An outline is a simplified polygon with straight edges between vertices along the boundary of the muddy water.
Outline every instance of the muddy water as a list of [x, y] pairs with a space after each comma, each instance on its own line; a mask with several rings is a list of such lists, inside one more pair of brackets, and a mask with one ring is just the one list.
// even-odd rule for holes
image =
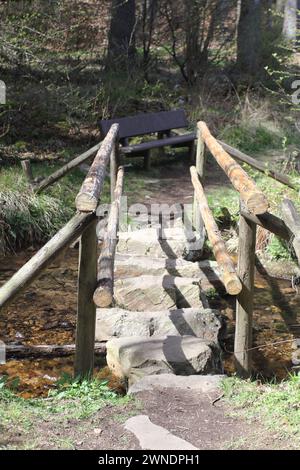
[[[47, 344], [67, 344], [74, 343], [76, 316], [77, 269], [78, 253], [77, 249], [70, 249], [57, 261], [5, 311], [0, 313], [0, 339], [7, 343], [28, 345]], [[254, 334], [254, 347], [261, 346], [253, 351], [255, 372], [265, 377], [274, 377], [283, 378], [291, 369], [292, 338], [300, 336], [300, 296], [292, 289], [289, 281], [269, 278], [257, 273], [255, 285]], [[63, 373], [72, 374], [73, 356], [60, 358], [42, 359], [9, 359], [5, 365], [0, 366], [0, 374], [7, 374], [10, 379], [18, 378], [20, 392], [24, 397], [46, 395]], [[228, 374], [234, 371], [232, 356], [234, 332], [234, 298], [212, 299], [211, 306], [220, 309], [228, 321], [227, 335], [224, 344], [225, 369]], [[0, 286], [32, 256], [33, 251], [27, 250], [26, 252], [0, 260]], [[112, 380], [106, 368], [98, 361], [95, 370], [96, 375]], [[279, 344], [273, 344], [280, 341], [286, 341]]]

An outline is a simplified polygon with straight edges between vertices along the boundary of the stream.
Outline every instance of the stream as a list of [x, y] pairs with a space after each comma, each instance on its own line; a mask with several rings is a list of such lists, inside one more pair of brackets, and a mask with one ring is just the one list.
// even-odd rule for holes
[[[67, 251], [57, 260], [7, 309], [0, 313], [0, 339], [6, 343], [27, 345], [54, 344], [74, 344], [75, 336], [78, 250], [74, 248]], [[262, 268], [260, 273], [256, 272], [254, 303], [253, 347], [257, 348], [253, 350], [254, 373], [263, 379], [283, 379], [292, 369], [292, 354], [293, 338], [300, 338], [300, 295], [292, 288], [289, 280], [271, 278], [265, 275]], [[40, 396], [47, 396], [48, 392], [64, 374], [72, 375], [73, 365], [73, 356], [53, 358], [44, 358], [8, 359], [6, 364], [0, 366], [0, 375], [8, 375], [8, 380], [18, 384], [18, 393], [25, 398]], [[233, 355], [235, 299], [227, 297], [211, 299], [211, 307], [219, 309], [227, 318], [227, 332], [224, 344], [224, 367], [227, 374], [234, 373]], [[0, 259], [0, 286], [33, 255], [35, 250], [26, 251]], [[100, 378], [105, 378], [112, 387], [122, 388], [110, 374], [102, 359], [98, 356], [95, 363], [95, 375]]]

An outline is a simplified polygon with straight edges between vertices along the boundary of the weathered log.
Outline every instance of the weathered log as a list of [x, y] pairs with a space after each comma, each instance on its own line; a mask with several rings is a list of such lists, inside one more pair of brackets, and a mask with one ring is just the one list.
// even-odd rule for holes
[[239, 225], [238, 271], [238, 275], [242, 282], [242, 290], [237, 296], [234, 353], [236, 369], [239, 376], [244, 377], [250, 376], [251, 372], [251, 357], [252, 337], [253, 296], [254, 286], [255, 253], [256, 237], [256, 224], [246, 219], [241, 214]]
[[71, 244], [96, 217], [95, 214], [77, 214], [49, 241], [20, 269], [0, 288], [0, 308], [6, 307], [11, 302], [31, 283], [36, 279], [41, 272], [53, 261], [58, 257], [65, 248]]
[[22, 160], [21, 163], [22, 168], [30, 186], [32, 185], [34, 180], [31, 165], [30, 160]]
[[268, 212], [264, 214], [256, 215], [249, 213], [246, 208], [241, 208], [241, 212], [240, 212], [243, 217], [249, 221], [254, 223], [260, 226], [286, 241], [290, 241], [292, 237], [292, 233], [283, 220], [276, 216]]
[[268, 202], [262, 191], [258, 189], [254, 182], [234, 159], [228, 154], [211, 134], [205, 122], [199, 122], [198, 127], [201, 131], [204, 140], [211, 153], [228, 177], [237, 191], [239, 191], [241, 198], [250, 212], [254, 214], [261, 214], [266, 212], [269, 206]]
[[202, 185], [199, 180], [196, 168], [191, 166], [190, 170], [195, 193], [197, 197], [199, 208], [207, 233], [210, 242], [212, 246], [213, 252], [220, 269], [221, 279], [227, 291], [230, 295], [236, 295], [241, 291], [242, 287], [241, 283], [236, 273], [234, 265], [227, 251], [219, 230], [207, 202]]
[[39, 183], [35, 185], [34, 190], [37, 193], [39, 193], [57, 181], [78, 166], [83, 163], [95, 154], [99, 149], [102, 143], [98, 143], [98, 144], [88, 150], [75, 158], [46, 178]]
[[124, 178], [124, 171], [123, 167], [119, 167], [114, 197], [114, 200], [112, 204], [108, 220], [107, 228], [103, 242], [100, 256], [98, 262], [98, 281], [96, 289], [93, 296], [94, 301], [97, 306], [103, 308], [108, 308], [113, 304], [114, 278], [114, 263], [117, 240], [117, 234], [119, 218], [119, 215]]
[[219, 140], [216, 141], [223, 147], [223, 149], [227, 152], [237, 160], [247, 164], [270, 177], [293, 189], [298, 190], [294, 184], [287, 176], [269, 168], [267, 165], [259, 161], [258, 161], [244, 153]]
[[[5, 348], [6, 354], [6, 358], [10, 358], [45, 357], [58, 357], [71, 355], [75, 353], [76, 344], [58, 345], [22, 345], [6, 344]], [[96, 342], [94, 350], [96, 354], [105, 356], [106, 352], [106, 342]]]
[[111, 203], [114, 199], [114, 194], [116, 183], [117, 174], [118, 162], [118, 141], [117, 141], [112, 150], [110, 156], [110, 183], [111, 199]]
[[[202, 185], [204, 185], [205, 169], [205, 156], [206, 158], [205, 149], [205, 144], [201, 134], [201, 130], [197, 128], [197, 139], [196, 162], [196, 169]], [[198, 233], [202, 233], [203, 228], [203, 221], [199, 209], [196, 194], [194, 194], [193, 215], [193, 225], [195, 229]]]
[[78, 281], [78, 294], [77, 313], [76, 336], [76, 348], [74, 368], [74, 377], [87, 378], [93, 376], [94, 362], [95, 324], [96, 320], [96, 308], [93, 299], [93, 295], [97, 281], [97, 248], [96, 219], [85, 229], [81, 236], [79, 258]]
[[282, 210], [282, 217], [285, 223], [290, 230], [293, 236], [291, 241], [297, 257], [299, 265], [300, 263], [300, 215], [297, 211], [292, 201], [287, 198], [283, 200], [281, 208]]
[[86, 177], [78, 194], [75, 201], [77, 210], [84, 212], [88, 212], [95, 211], [97, 207], [99, 198], [103, 187], [106, 172], [106, 168], [118, 137], [119, 124], [113, 124], [110, 130], [103, 141]]

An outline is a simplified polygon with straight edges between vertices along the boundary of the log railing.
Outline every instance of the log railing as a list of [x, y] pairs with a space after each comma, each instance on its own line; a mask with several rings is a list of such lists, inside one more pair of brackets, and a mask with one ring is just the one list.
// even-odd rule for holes
[[118, 152], [118, 124], [114, 124], [100, 146], [95, 147], [76, 159], [68, 166], [63, 167], [58, 173], [41, 184], [40, 190], [46, 187], [85, 159], [89, 158], [94, 152], [98, 151], [79, 193], [76, 198], [76, 206], [78, 211], [70, 221], [60, 230], [22, 267], [0, 288], [0, 309], [6, 308], [13, 301], [67, 248], [80, 237], [77, 306], [77, 318], [74, 374], [77, 378], [91, 376], [93, 371], [95, 346], [95, 331], [96, 307], [92, 297], [97, 286], [97, 255], [98, 241], [96, 231], [97, 216], [96, 211], [99, 200], [101, 196], [107, 166], [110, 160], [110, 170], [111, 192], [116, 197], [115, 202], [119, 196], [120, 187], [123, 183], [123, 170], [119, 168], [117, 180], [116, 175]]
[[[282, 206], [282, 219], [268, 212], [269, 205], [266, 197], [242, 168], [226, 151], [227, 150], [239, 160], [256, 167], [260, 164], [253, 165], [250, 157], [215, 139], [204, 122], [199, 122], [197, 126], [197, 146], [196, 167], [191, 167], [191, 174], [194, 192], [193, 224], [196, 230], [202, 230], [204, 225], [215, 256], [220, 268], [221, 278], [229, 294], [237, 295], [236, 308], [236, 322], [234, 352], [237, 373], [241, 376], [249, 376], [251, 371], [252, 326], [256, 233], [256, 226], [259, 225], [284, 240], [290, 242], [294, 249], [300, 264], [300, 218], [291, 200], [284, 200]], [[207, 203], [203, 187], [204, 183], [206, 152], [206, 148], [225, 172], [235, 189], [239, 192], [240, 198], [238, 265], [236, 271], [231, 261]], [[280, 175], [274, 171], [270, 171], [269, 176], [295, 189], [292, 183], [284, 175]], [[265, 171], [262, 167], [257, 169]]]

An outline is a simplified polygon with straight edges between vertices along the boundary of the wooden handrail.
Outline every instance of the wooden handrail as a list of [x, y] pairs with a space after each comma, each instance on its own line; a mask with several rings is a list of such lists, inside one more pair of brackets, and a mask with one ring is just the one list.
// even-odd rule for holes
[[282, 202], [281, 210], [282, 208], [282, 216], [285, 223], [288, 227], [292, 234], [291, 241], [297, 257], [299, 265], [300, 263], [300, 215], [297, 211], [292, 201], [286, 198]]
[[198, 206], [206, 229], [209, 240], [212, 246], [213, 252], [220, 269], [221, 275], [221, 279], [227, 291], [230, 295], [236, 295], [241, 291], [242, 287], [241, 283], [236, 273], [234, 265], [227, 251], [219, 230], [207, 202], [202, 185], [199, 180], [196, 168], [192, 166], [190, 170], [193, 185], [198, 202]]
[[99, 198], [103, 187], [106, 170], [107, 165], [116, 142], [118, 138], [119, 124], [113, 124], [102, 143], [100, 148], [92, 164], [86, 177], [76, 198], [75, 202], [77, 210], [84, 212], [88, 212], [95, 211], [97, 207]]
[[113, 302], [114, 280], [114, 262], [117, 240], [117, 234], [119, 218], [120, 207], [124, 181], [124, 168], [120, 167], [118, 171], [116, 186], [114, 193], [114, 198], [109, 215], [107, 228], [98, 262], [98, 281], [97, 288], [94, 293], [93, 298], [95, 303], [98, 307], [105, 308], [112, 306]]
[[205, 122], [198, 122], [198, 127], [201, 131], [201, 135], [205, 143], [216, 160], [229, 178], [235, 188], [239, 193], [247, 208], [252, 214], [261, 214], [266, 212], [269, 206], [268, 202], [262, 191], [258, 189], [254, 182], [234, 159], [228, 154], [211, 134]]
[[261, 162], [256, 160], [248, 155], [222, 141], [218, 140], [217, 141], [223, 148], [227, 152], [233, 157], [238, 160], [249, 165], [262, 173], [291, 188], [297, 190], [297, 188], [293, 182], [291, 181], [289, 177], [270, 168], [265, 164]]
[[99, 143], [88, 150], [75, 158], [44, 179], [39, 183], [34, 185], [34, 190], [37, 194], [41, 192], [48, 187], [53, 184], [61, 178], [87, 160], [92, 156], [100, 149], [101, 143]]
[[58, 257], [60, 253], [83, 233], [83, 232], [95, 218], [95, 214], [91, 213], [87, 214], [77, 214], [60, 230], [24, 265], [0, 288], [0, 308], [7, 307], [27, 286], [31, 284], [46, 267], [54, 260]]

